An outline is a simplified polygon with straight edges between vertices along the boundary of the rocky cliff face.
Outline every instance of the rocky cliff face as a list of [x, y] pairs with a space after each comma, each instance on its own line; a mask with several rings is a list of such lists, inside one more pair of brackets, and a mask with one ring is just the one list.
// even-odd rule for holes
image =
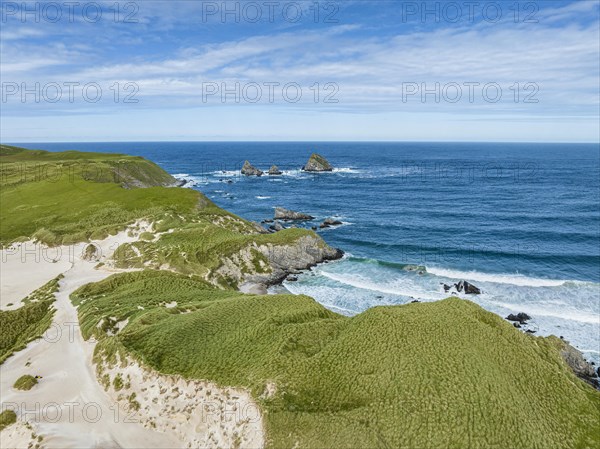
[[304, 171], [313, 172], [321, 172], [332, 171], [333, 169], [330, 163], [322, 156], [314, 152], [307, 163], [303, 168]]
[[592, 365], [586, 361], [582, 354], [582, 353], [565, 341], [563, 341], [564, 346], [561, 351], [561, 355], [567, 364], [572, 369], [576, 376], [593, 386], [600, 389], [600, 386], [597, 375], [600, 375], [600, 373], [597, 373]]
[[244, 283], [262, 284], [266, 286], [277, 284], [281, 282], [290, 274], [307, 269], [325, 261], [340, 259], [344, 255], [341, 250], [330, 247], [318, 235], [307, 235], [298, 239], [295, 243], [283, 245], [265, 244], [253, 244], [246, 247], [237, 253], [222, 260], [222, 265], [211, 276], [212, 280], [223, 278], [227, 279], [239, 286]]

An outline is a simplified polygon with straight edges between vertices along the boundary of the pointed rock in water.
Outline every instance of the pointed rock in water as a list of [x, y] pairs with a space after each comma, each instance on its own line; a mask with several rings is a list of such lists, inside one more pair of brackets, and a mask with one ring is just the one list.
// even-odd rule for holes
[[268, 175], [281, 175], [283, 174], [282, 171], [280, 171], [276, 165], [272, 165], [268, 172]]
[[466, 281], [460, 281], [459, 283], [455, 284], [454, 284], [458, 292], [462, 292], [464, 290], [465, 295], [466, 294], [481, 294], [481, 290], [477, 287], [470, 283]]
[[289, 220], [311, 220], [315, 217], [310, 216], [310, 215], [288, 210], [284, 208], [280, 207], [276, 207], [274, 219]]
[[303, 167], [303, 171], [312, 172], [329, 172], [333, 170], [333, 168], [327, 160], [322, 156], [314, 152], [310, 157], [308, 163]]
[[264, 172], [251, 165], [249, 161], [247, 160], [246, 160], [241, 170], [241, 174], [248, 176], [262, 176]]

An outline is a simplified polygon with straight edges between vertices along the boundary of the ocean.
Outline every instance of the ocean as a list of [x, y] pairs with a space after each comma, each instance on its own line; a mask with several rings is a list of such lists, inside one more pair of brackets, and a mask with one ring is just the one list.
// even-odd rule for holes
[[[344, 224], [318, 232], [330, 244], [347, 252], [343, 260], [322, 265], [283, 285], [292, 293], [309, 295], [336, 312], [352, 316], [371, 307], [419, 301], [437, 301], [450, 295], [442, 288], [464, 279], [482, 289], [482, 295], [460, 295], [501, 316], [524, 311], [533, 318], [525, 328], [542, 335], [561, 335], [598, 364], [600, 360], [600, 147], [594, 144], [443, 143], [221, 142], [131, 142], [123, 143], [76, 143], [20, 144], [26, 147], [56, 151], [72, 149], [87, 151], [120, 152], [148, 157], [171, 173], [193, 181], [193, 188], [200, 190], [220, 206], [255, 222], [273, 217], [274, 207], [280, 206], [316, 216], [312, 226], [331, 216]], [[308, 174], [300, 170], [313, 151], [324, 155], [335, 168], [332, 173]], [[265, 172], [274, 163], [284, 172], [283, 176], [243, 177], [238, 172], [246, 159]]]

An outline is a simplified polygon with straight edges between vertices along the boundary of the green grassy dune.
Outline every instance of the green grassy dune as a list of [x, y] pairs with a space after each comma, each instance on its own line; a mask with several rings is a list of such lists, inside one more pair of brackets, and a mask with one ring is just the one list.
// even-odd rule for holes
[[[113, 276], [102, 282], [82, 287], [72, 297], [78, 307], [84, 336], [100, 338], [97, 356], [123, 350], [157, 371], [249, 388], [263, 409], [270, 447], [381, 447], [532, 448], [599, 447], [600, 435], [598, 424], [600, 394], [574, 376], [559, 355], [560, 339], [538, 338], [516, 331], [508, 322], [468, 301], [453, 298], [438, 302], [374, 308], [352, 318], [337, 315], [305, 296], [284, 295], [252, 296], [212, 289], [203, 282], [165, 272], [148, 271]], [[110, 316], [118, 321], [130, 318], [127, 327], [114, 337], [96, 325]], [[276, 385], [276, 393], [270, 398], [263, 397], [269, 383]], [[177, 301], [176, 308], [164, 308], [170, 301]]]

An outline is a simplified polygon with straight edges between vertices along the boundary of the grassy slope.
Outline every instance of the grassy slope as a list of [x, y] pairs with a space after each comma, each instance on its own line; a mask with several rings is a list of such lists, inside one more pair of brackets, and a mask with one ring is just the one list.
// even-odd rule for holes
[[0, 199], [1, 203], [0, 242], [4, 245], [17, 239], [35, 237], [48, 244], [72, 243], [90, 238], [99, 238], [115, 232], [140, 217], [157, 215], [169, 211], [176, 213], [189, 213], [197, 207], [201, 194], [190, 190], [155, 187], [143, 189], [122, 187], [134, 187], [139, 184], [158, 185], [169, 182], [172, 178], [156, 165], [140, 158], [110, 154], [67, 152], [59, 153], [25, 150], [12, 153], [14, 147], [2, 147], [0, 153], [1, 181]]
[[[157, 231], [176, 229], [176, 233], [164, 235], [158, 242], [135, 243], [144, 256], [142, 261], [127, 244], [116, 254], [120, 267], [140, 267], [145, 261], [152, 260], [159, 266], [165, 263], [187, 274], [205, 275], [219, 266], [221, 255], [234, 253], [255, 241], [277, 244], [289, 244], [312, 231], [292, 229], [271, 235], [257, 235], [257, 229], [251, 223], [217, 207], [202, 194], [194, 190], [159, 187], [173, 179], [158, 166], [141, 158], [114, 154], [69, 152], [53, 153], [2, 146], [0, 152], [2, 178], [1, 200], [0, 243], [5, 245], [18, 239], [35, 238], [47, 244], [55, 245], [102, 238], [114, 233], [142, 217], [155, 222]], [[256, 267], [263, 257], [257, 254], [252, 264]], [[225, 288], [231, 284], [226, 278], [220, 282]], [[139, 184], [154, 186], [147, 188], [134, 188]]]
[[4, 311], [0, 311], [0, 352], [0, 365], [13, 353], [22, 349], [31, 341], [41, 337], [51, 324], [54, 311], [52, 304], [55, 300], [54, 294], [58, 289], [58, 282], [62, 276], [61, 276], [49, 282], [23, 300], [24, 305], [16, 310]]
[[[467, 301], [450, 299], [436, 303], [374, 308], [351, 319], [334, 314], [306, 296], [250, 296], [210, 289], [205, 283], [170, 273], [150, 271], [114, 276], [102, 282], [83, 287], [72, 296], [78, 304], [84, 337], [94, 335], [102, 340], [98, 350], [114, 351], [122, 348], [159, 371], [215, 381], [222, 384], [248, 387], [258, 399], [264, 392], [268, 381], [276, 383], [277, 393], [270, 399], [261, 398], [271, 447], [336, 447], [512, 447], [535, 448], [598, 447], [600, 440], [598, 421], [600, 395], [573, 375], [559, 356], [559, 340], [533, 337], [517, 331], [507, 322]], [[96, 324], [107, 316], [130, 320], [123, 332], [108, 338]], [[173, 300], [179, 304], [171, 310], [163, 306]]]

